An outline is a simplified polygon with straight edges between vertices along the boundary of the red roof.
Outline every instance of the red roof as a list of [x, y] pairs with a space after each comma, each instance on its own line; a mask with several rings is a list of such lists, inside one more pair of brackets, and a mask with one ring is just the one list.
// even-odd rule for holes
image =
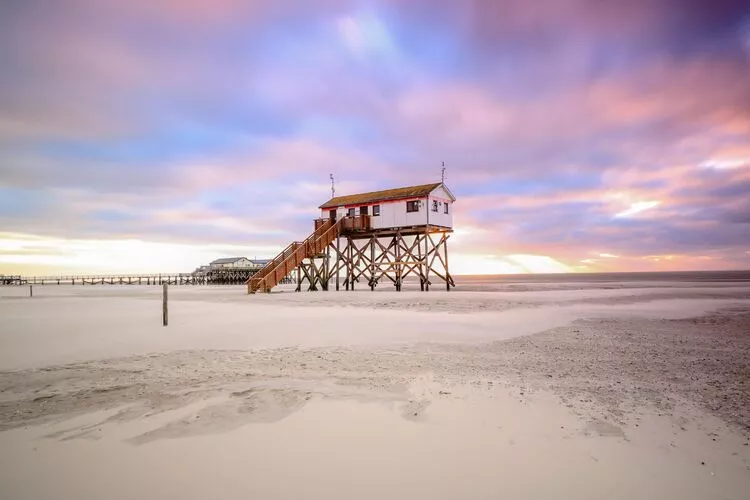
[[415, 186], [398, 188], [372, 192], [344, 196], [334, 197], [319, 207], [320, 209], [332, 208], [349, 205], [355, 205], [417, 197], [422, 197], [427, 196], [443, 183], [434, 183]]

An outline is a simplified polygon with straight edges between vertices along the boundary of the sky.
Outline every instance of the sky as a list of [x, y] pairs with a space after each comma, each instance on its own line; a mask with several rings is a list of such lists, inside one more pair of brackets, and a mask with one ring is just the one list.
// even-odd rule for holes
[[338, 195], [440, 181], [441, 162], [446, 164], [446, 183], [457, 198], [450, 248], [453, 274], [750, 269], [750, 4], [741, 0], [429, 0], [128, 0], [8, 0], [0, 8], [0, 274], [47, 274], [104, 272], [188, 272], [214, 258], [232, 256], [267, 258], [310, 233], [319, 206], [330, 198], [329, 174], [334, 173]]

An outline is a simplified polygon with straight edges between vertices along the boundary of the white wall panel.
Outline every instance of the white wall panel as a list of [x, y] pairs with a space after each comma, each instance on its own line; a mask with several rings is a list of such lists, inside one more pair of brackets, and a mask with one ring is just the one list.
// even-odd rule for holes
[[[441, 185], [430, 194], [429, 198], [420, 199], [420, 208], [418, 212], [406, 212], [407, 200], [386, 201], [380, 203], [380, 215], [371, 217], [373, 229], [381, 229], [424, 225], [428, 224], [452, 228], [453, 222], [453, 203], [448, 192]], [[337, 219], [346, 216], [350, 207], [337, 207]], [[438, 212], [432, 212], [432, 201], [438, 201]], [[329, 218], [329, 210], [324, 208], [321, 212], [321, 217]], [[368, 203], [368, 213], [372, 216], [372, 208], [375, 203]], [[445, 215], [444, 208], [447, 203], [449, 207], [449, 213]], [[355, 214], [359, 215], [359, 205], [355, 205]]]

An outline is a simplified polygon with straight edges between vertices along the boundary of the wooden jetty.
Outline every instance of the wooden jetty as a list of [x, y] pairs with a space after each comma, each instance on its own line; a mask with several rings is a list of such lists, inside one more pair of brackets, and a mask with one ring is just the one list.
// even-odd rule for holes
[[[172, 285], [234, 285], [243, 284], [258, 271], [257, 270], [243, 269], [216, 269], [201, 273], [172, 273], [150, 274], [122, 274], [88, 275], [35, 276], [7, 275], [0, 275], [0, 285], [161, 285], [165, 284]], [[293, 276], [284, 278], [283, 283], [295, 283]]]

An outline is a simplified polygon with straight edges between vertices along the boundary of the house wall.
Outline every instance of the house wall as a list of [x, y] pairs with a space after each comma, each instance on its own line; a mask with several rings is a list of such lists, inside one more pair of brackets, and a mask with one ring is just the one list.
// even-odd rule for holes
[[[419, 225], [424, 225], [427, 223], [426, 208], [426, 199], [413, 198], [408, 200], [401, 200], [389, 201], [381, 203], [380, 216], [373, 216], [371, 220], [373, 228], [377, 229], [384, 228], [401, 227]], [[408, 201], [413, 201], [417, 199], [420, 203], [419, 212], [406, 212], [406, 206]]]
[[[378, 203], [367, 204], [369, 216], [373, 214], [372, 207], [377, 204], [380, 204], [380, 216], [371, 216], [371, 222], [374, 229], [423, 225], [427, 224], [428, 217], [427, 213], [428, 207], [427, 198], [412, 198], [408, 199], [382, 202]], [[355, 208], [355, 215], [359, 215], [361, 205], [353, 205], [344, 207], [338, 207], [337, 212], [337, 219], [347, 215], [349, 208]], [[420, 201], [420, 207], [418, 212], [406, 212], [406, 202], [414, 200]], [[329, 217], [329, 210], [321, 210], [321, 217], [325, 218]], [[435, 215], [431, 213], [430, 216]]]
[[[371, 217], [372, 227], [378, 229], [424, 225], [428, 224], [452, 228], [453, 224], [453, 209], [450, 195], [441, 187], [436, 188], [428, 197], [406, 199], [365, 204], [368, 208], [368, 214], [372, 215], [372, 207], [378, 203], [381, 207], [379, 216]], [[347, 215], [349, 208], [355, 208], [355, 214], [359, 215], [361, 205], [349, 205], [336, 208], [337, 219]], [[407, 201], [420, 200], [420, 208], [418, 212], [406, 212]], [[321, 218], [329, 218], [329, 209], [321, 209]], [[437, 202], [438, 212], [432, 212], [433, 201]], [[444, 205], [448, 203], [448, 214], [444, 214]]]
[[[431, 193], [428, 200], [429, 218], [429, 224], [445, 227], [453, 227], [453, 204], [447, 192], [440, 186]], [[437, 202], [437, 212], [433, 212], [434, 202]], [[445, 207], [447, 203], [448, 209], [448, 214], [445, 214]]]
[[232, 263], [223, 264], [221, 267], [226, 268], [247, 268], [252, 267], [252, 262], [248, 259], [244, 258], [236, 261]]

